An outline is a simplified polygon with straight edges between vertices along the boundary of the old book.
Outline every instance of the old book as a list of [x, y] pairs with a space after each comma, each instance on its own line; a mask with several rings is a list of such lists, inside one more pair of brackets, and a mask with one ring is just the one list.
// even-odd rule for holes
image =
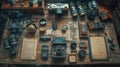
[[21, 59], [26, 60], [35, 60], [36, 59], [37, 45], [37, 39], [31, 38], [25, 38], [23, 39], [22, 50], [21, 55]]
[[106, 45], [105, 38], [103, 37], [90, 37], [89, 40], [90, 52], [90, 56], [91, 60], [107, 60], [108, 59]]

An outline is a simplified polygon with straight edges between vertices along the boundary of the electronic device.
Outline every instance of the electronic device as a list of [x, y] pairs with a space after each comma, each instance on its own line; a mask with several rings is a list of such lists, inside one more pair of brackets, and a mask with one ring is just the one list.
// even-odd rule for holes
[[93, 10], [89, 10], [87, 13], [87, 17], [89, 20], [93, 20], [98, 16], [98, 12], [97, 9], [91, 9]]
[[[8, 26], [8, 30], [9, 30], [11, 34], [16, 34], [20, 33], [20, 29], [22, 34], [23, 29], [22, 31], [23, 27], [23, 22], [24, 24], [23, 20], [19, 19], [15, 19], [13, 20], [14, 19], [10, 20], [10, 22]], [[19, 31], [19, 32], [18, 33], [18, 31]]]
[[64, 59], [66, 56], [66, 41], [64, 37], [54, 37], [52, 41], [51, 54], [52, 58], [55, 59]]
[[94, 0], [90, 1], [89, 1], [87, 5], [88, 10], [87, 11], [87, 18], [90, 20], [94, 20], [98, 15], [98, 5], [96, 1]]
[[86, 24], [83, 23], [82, 26], [82, 34], [86, 34], [87, 30], [86, 31], [87, 27]]
[[10, 33], [7, 33], [7, 37], [4, 39], [3, 40], [2, 44], [3, 43], [2, 47], [3, 45], [3, 48], [7, 49], [9, 57], [10, 56], [11, 57], [15, 57], [17, 55], [17, 51], [16, 48], [18, 44], [18, 41], [20, 37], [24, 30], [23, 24], [24, 24], [23, 14], [18, 11], [8, 11], [9, 15], [8, 13], [9, 17], [9, 21], [7, 27], [7, 31]]
[[106, 21], [104, 22], [108, 21], [112, 21], [113, 19], [112, 13], [107, 9], [105, 7], [99, 6], [99, 17], [101, 21]]
[[104, 23], [102, 22], [98, 22], [94, 23], [88, 23], [89, 30], [92, 31], [103, 31], [105, 27]]
[[48, 51], [49, 47], [46, 45], [42, 45], [41, 54], [41, 58], [44, 59], [48, 59]]
[[24, 29], [23, 25], [24, 23], [24, 19], [20, 18], [22, 16], [20, 16], [15, 18], [13, 17], [12, 16], [8, 25], [8, 29], [10, 32], [10, 34], [16, 34], [21, 35]]
[[88, 37], [88, 33], [87, 24], [85, 23], [79, 23], [79, 30], [80, 38], [87, 38]]
[[57, 23], [54, 19], [54, 21], [52, 21], [52, 28], [53, 30], [57, 30]]
[[47, 6], [47, 8], [50, 14], [56, 14], [58, 18], [59, 17], [63, 15], [66, 15], [68, 12], [69, 5], [66, 3], [48, 3]]
[[57, 8], [56, 11], [56, 15], [59, 17], [63, 15], [63, 10], [61, 8]]

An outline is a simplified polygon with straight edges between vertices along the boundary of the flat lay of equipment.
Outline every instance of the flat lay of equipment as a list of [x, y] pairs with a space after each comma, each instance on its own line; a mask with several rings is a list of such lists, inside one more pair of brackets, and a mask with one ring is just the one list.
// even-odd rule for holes
[[71, 65], [90, 64], [114, 64], [119, 63], [120, 65], [120, 5], [120, 1], [118, 0], [0, 0], [0, 27], [1, 25], [0, 34], [0, 64], [23, 64], [48, 65]]

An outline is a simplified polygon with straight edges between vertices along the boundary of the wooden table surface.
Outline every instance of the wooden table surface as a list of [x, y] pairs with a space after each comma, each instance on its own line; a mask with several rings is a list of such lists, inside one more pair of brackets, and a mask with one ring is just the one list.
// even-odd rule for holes
[[[27, 35], [26, 28], [24, 31], [20, 39], [19, 38], [19, 43], [17, 47], [16, 47], [18, 51], [18, 53], [16, 57], [14, 58], [9, 58], [9, 57], [6, 50], [5, 51], [1, 45], [0, 48], [0, 63], [15, 64], [34, 64], [38, 65], [45, 64], [63, 64], [67, 65], [71, 63], [68, 62], [68, 56], [72, 54], [70, 48], [70, 44], [73, 40], [74, 41], [77, 43], [84, 41], [89, 45], [88, 43], [88, 39], [81, 39], [79, 38], [79, 34], [78, 23], [90, 23], [99, 21], [98, 17], [97, 19], [96, 17], [95, 21], [89, 21], [86, 16], [85, 19], [81, 19], [79, 16], [77, 20], [72, 20], [71, 16], [70, 11], [68, 11], [68, 15], [64, 16], [63, 17], [59, 19], [57, 18], [53, 15], [49, 15], [47, 10], [44, 10], [45, 14], [44, 16], [34, 15], [33, 14], [33, 19], [36, 18], [37, 20], [37, 22], [33, 22], [37, 25], [38, 28], [36, 32], [34, 37], [32, 38], [38, 39], [37, 48], [36, 60], [30, 60], [32, 61], [25, 60], [21, 60], [21, 55], [23, 40], [23, 38], [29, 38], [29, 35]], [[113, 44], [114, 42], [116, 46], [116, 50], [113, 52], [111, 52], [109, 48], [110, 45], [107, 41], [106, 43], [108, 54], [108, 59], [110, 60], [104, 61], [91, 61], [89, 55], [90, 55], [89, 51], [89, 47], [88, 46], [86, 50], [87, 54], [87, 55], [84, 60], [79, 59], [78, 55], [77, 58], [77, 63], [75, 64], [100, 64], [104, 63], [102, 64], [116, 63], [120, 63], [120, 52], [118, 43], [113, 22], [112, 23], [110, 22], [104, 22], [105, 26], [105, 28], [104, 32], [90, 32], [89, 30], [88, 34], [93, 37], [97, 37], [98, 36], [103, 37], [107, 40], [108, 37], [111, 36], [113, 37]], [[62, 62], [55, 61], [51, 58], [50, 54], [51, 48], [51, 41], [49, 42], [39, 42], [39, 36], [40, 38], [39, 31], [39, 21], [41, 18], [45, 18], [47, 21], [47, 25], [45, 27], [47, 32], [45, 33], [48, 34], [49, 34], [52, 40], [53, 36], [63, 37], [67, 37], [66, 38], [67, 45], [66, 54], [67, 52], [65, 60]], [[47, 61], [43, 61], [40, 56], [41, 52], [41, 46], [45, 44], [49, 46], [49, 57]], [[54, 32], [51, 28], [51, 22], [54, 20], [58, 21], [57, 22], [58, 29], [55, 31]], [[67, 25], [68, 27], [68, 28], [67, 32], [63, 34], [61, 31], [61, 29], [63, 25]], [[3, 38], [5, 38], [8, 34], [7, 27], [7, 23], [6, 25], [6, 29], [5, 29]], [[73, 53], [77, 55], [79, 50], [80, 50], [79, 46], [77, 44], [77, 50], [76, 48], [77, 52], [75, 53]], [[24, 21], [24, 26], [26, 26], [26, 21]], [[75, 30], [70, 30], [74, 27]]]

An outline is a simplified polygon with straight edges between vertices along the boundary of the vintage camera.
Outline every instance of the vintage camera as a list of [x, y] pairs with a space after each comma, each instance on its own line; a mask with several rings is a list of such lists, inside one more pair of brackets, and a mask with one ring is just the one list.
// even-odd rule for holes
[[[10, 34], [15, 34], [22, 33], [23, 27], [24, 20], [23, 22], [24, 18], [23, 20], [24, 17], [23, 14], [19, 11], [9, 11], [7, 12], [11, 15], [9, 15], [10, 17], [10, 21], [8, 27], [9, 32], [10, 30]], [[20, 31], [21, 29], [21, 33]], [[20, 30], [19, 31], [19, 29], [20, 29]]]
[[47, 8], [49, 12], [49, 14], [56, 14], [57, 17], [61, 17], [62, 15], [66, 15], [68, 12], [69, 5], [66, 3], [48, 3], [47, 6]]
[[54, 37], [52, 43], [51, 54], [53, 59], [64, 59], [66, 56], [66, 41], [64, 37]]
[[9, 24], [8, 29], [10, 32], [10, 34], [18, 34], [22, 33], [24, 29], [23, 26], [23, 20], [19, 19], [13, 19], [15, 20], [12, 19]]
[[90, 20], [94, 20], [98, 15], [98, 10], [96, 9], [91, 9], [93, 10], [89, 10], [87, 13], [87, 18]]
[[87, 6], [88, 10], [87, 12], [87, 16], [89, 20], [94, 20], [98, 15], [98, 5], [96, 1], [94, 0], [89, 2], [88, 2]]

